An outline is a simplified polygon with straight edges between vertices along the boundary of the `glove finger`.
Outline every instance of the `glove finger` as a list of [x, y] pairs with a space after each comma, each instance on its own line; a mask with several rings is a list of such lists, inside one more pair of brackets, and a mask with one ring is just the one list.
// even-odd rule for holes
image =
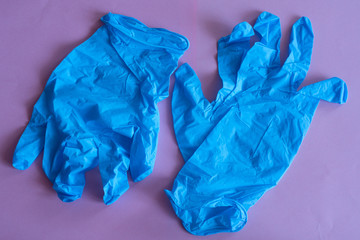
[[285, 62], [282, 69], [289, 73], [292, 73], [292, 77], [290, 79], [290, 85], [295, 89], [297, 89], [305, 78], [310, 65], [311, 58], [313, 46], [313, 42], [314, 36], [310, 20], [306, 17], [302, 17], [293, 25], [291, 34], [290, 38], [289, 51], [289, 55]]
[[129, 166], [129, 159], [130, 145], [126, 142], [122, 142], [122, 145], [119, 144], [120, 142], [115, 143], [114, 141], [110, 140], [102, 140], [102, 143], [99, 148], [99, 167], [102, 180], [104, 195], [103, 199], [104, 203], [108, 205], [114, 202], [124, 193], [128, 190], [129, 186], [128, 182], [127, 173]]
[[252, 87], [260, 88], [266, 81], [269, 75], [270, 71], [272, 71], [274, 66], [273, 64], [276, 60], [278, 53], [274, 50], [265, 46], [264, 44], [257, 42], [247, 53], [242, 63], [238, 73], [238, 81], [235, 90], [231, 93], [231, 97], [241, 91], [244, 91]]
[[190, 157], [206, 136], [209, 128], [211, 128], [210, 120], [209, 119], [212, 114], [213, 107], [204, 96], [201, 87], [200, 81], [194, 72], [188, 64], [183, 64], [175, 74], [176, 78], [172, 100], [172, 111], [174, 128], [179, 148], [185, 161]]
[[254, 32], [251, 25], [246, 22], [242, 22], [235, 26], [231, 34], [225, 37], [221, 38], [218, 42], [218, 70], [224, 86], [220, 90], [217, 97], [222, 99], [233, 90], [236, 84], [237, 80], [237, 73], [243, 59], [246, 53], [250, 48], [250, 37], [254, 35]]
[[[175, 74], [176, 80], [173, 93], [172, 100], [172, 112], [175, 125], [181, 125], [186, 123], [185, 118], [187, 117], [201, 114], [208, 108], [210, 104], [208, 100], [204, 96], [201, 87], [201, 83], [195, 72], [193, 70], [189, 65], [185, 63], [177, 70]], [[200, 113], [195, 115], [195, 112]]]
[[281, 31], [280, 20], [277, 16], [272, 14], [268, 12], [264, 12], [259, 15], [259, 16], [254, 26], [255, 33], [256, 33], [259, 38], [261, 43], [265, 45], [267, 47], [272, 49], [276, 51], [274, 54], [274, 58], [272, 58], [273, 62], [272, 64], [279, 66], [280, 66], [280, 45]]
[[203, 109], [209, 104], [208, 100], [204, 96], [201, 87], [201, 83], [196, 74], [190, 66], [186, 63], [179, 67], [179, 68], [175, 73], [176, 81], [174, 86], [173, 99], [173, 105], [179, 110], [185, 111], [196, 106], [197, 106]]
[[35, 107], [31, 118], [16, 147], [13, 158], [13, 166], [20, 170], [24, 170], [28, 168], [34, 161], [44, 148], [46, 125], [45, 117], [42, 114], [41, 115]]
[[338, 78], [334, 77], [326, 80], [309, 85], [304, 87], [300, 90], [299, 89], [299, 93], [303, 94], [320, 99], [330, 102], [334, 103], [338, 103], [341, 104], [346, 103], [348, 94], [347, 87], [346, 83], [342, 80]]
[[280, 67], [280, 49], [279, 51], [280, 44], [281, 32], [280, 21], [278, 17], [267, 12], [263, 12], [258, 18], [256, 23], [254, 29], [260, 40], [260, 42], [256, 42], [252, 48], [247, 52], [238, 72], [237, 77], [238, 82], [236, 88], [230, 95], [234, 95], [241, 91], [254, 87], [260, 87], [264, 84], [270, 73], [273, 70]]
[[42, 166], [45, 173], [49, 180], [53, 183], [58, 175], [63, 165], [64, 160], [63, 157], [63, 152], [64, 146], [62, 146], [63, 138], [60, 136], [67, 136], [58, 129], [58, 124], [54, 118], [50, 118], [48, 122], [47, 121], [47, 126], [45, 136], [45, 143], [43, 157], [43, 164]]
[[57, 192], [60, 199], [65, 202], [71, 202], [81, 197], [85, 183], [85, 172], [90, 170], [97, 166], [98, 162], [97, 160], [98, 156], [98, 152], [97, 147], [92, 138], [86, 137], [74, 137], [68, 138], [63, 142], [63, 149], [59, 150], [64, 152], [56, 154], [56, 158], [62, 158], [54, 161], [62, 161], [63, 164], [56, 178], [55, 177], [53, 188]]
[[[157, 145], [157, 139], [159, 126], [159, 122], [150, 122], [146, 125], [146, 120], [144, 120], [141, 127], [138, 129], [134, 135], [133, 140], [131, 147], [130, 162], [130, 170], [133, 181], [137, 182], [142, 180], [152, 173], [155, 161]], [[146, 127], [145, 125], [150, 126]]]
[[237, 82], [236, 89], [231, 94], [233, 95], [239, 92], [255, 86], [260, 87], [273, 69], [280, 67], [280, 44], [281, 32], [280, 21], [278, 17], [268, 12], [262, 12], [259, 16], [254, 26], [255, 32], [261, 41], [254, 44], [254, 45], [246, 54], [237, 73]]

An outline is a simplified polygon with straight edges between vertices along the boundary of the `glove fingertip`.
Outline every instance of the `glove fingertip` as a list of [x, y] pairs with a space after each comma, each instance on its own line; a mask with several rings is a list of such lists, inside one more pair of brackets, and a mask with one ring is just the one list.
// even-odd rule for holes
[[279, 17], [269, 12], [265, 11], [263, 11], [259, 16], [257, 20], [259, 21], [268, 20], [274, 19], [275, 20], [279, 19]]
[[18, 158], [15, 153], [13, 160], [12, 166], [15, 168], [19, 170], [25, 170], [29, 168], [31, 164], [27, 161], [23, 159]]
[[118, 179], [116, 181], [115, 178], [113, 182], [108, 184], [103, 187], [104, 193], [103, 200], [106, 205], [109, 205], [113, 203], [117, 200], [118, 200], [120, 196], [124, 194], [129, 188], [127, 181], [127, 179], [125, 183], [122, 181]]
[[305, 16], [303, 16], [296, 22], [300, 23], [305, 24], [311, 27], [311, 22], [309, 18]]
[[60, 200], [64, 202], [73, 202], [78, 199], [81, 198], [81, 195], [69, 195], [58, 192], [59, 193], [57, 193]]
[[189, 74], [191, 77], [192, 69], [188, 63], [185, 63], [181, 65], [175, 73], [175, 77], [177, 81], [181, 81], [183, 82], [189, 79]]
[[[304, 16], [302, 17], [296, 21], [296, 22], [293, 26], [293, 30], [295, 34], [299, 35], [299, 37], [308, 36], [307, 38], [313, 40], [314, 35], [311, 22], [309, 18]], [[299, 40], [305, 40], [300, 38], [299, 38]], [[297, 29], [298, 31], [295, 30]]]
[[234, 42], [236, 41], [248, 39], [254, 35], [254, 32], [252, 26], [247, 22], [241, 22], [233, 28], [232, 32], [230, 35], [229, 43], [230, 42]]
[[[280, 21], [279, 17], [275, 15], [265, 11], [260, 14], [254, 26], [255, 31], [257, 31], [258, 28], [261, 28], [261, 26], [265, 26], [266, 30], [267, 29], [270, 27], [272, 27], [273, 29], [269, 29], [271, 30], [275, 30], [274, 29], [275, 28], [277, 28], [276, 30], [280, 30]], [[268, 34], [267, 32], [266, 34]]]
[[121, 173], [114, 176], [107, 180], [106, 181], [104, 177], [102, 174], [103, 182], [103, 189], [104, 193], [103, 200], [106, 205], [109, 205], [113, 203], [129, 189], [129, 186], [126, 174]]
[[340, 81], [339, 91], [338, 95], [339, 93], [339, 99], [338, 103], [341, 104], [343, 104], [347, 102], [348, 94], [348, 89], [346, 83], [342, 80], [338, 78], [339, 82]]
[[106, 205], [110, 205], [114, 203], [115, 201], [119, 199], [120, 195], [111, 195], [105, 194], [103, 198], [103, 200]]
[[[12, 166], [17, 169], [20, 170], [24, 170], [28, 169], [35, 160], [41, 150], [39, 150], [35, 147], [33, 146], [29, 146], [23, 145], [18, 143], [18, 145], [15, 150], [13, 157], [13, 159]], [[30, 150], [31, 152], [28, 151]]]
[[280, 20], [279, 17], [268, 12], [264, 12], [259, 15], [259, 16], [254, 26], [254, 29], [261, 42], [266, 45], [274, 49], [279, 50], [279, 46], [280, 42], [281, 34]]
[[[324, 94], [325, 95], [321, 99], [331, 102], [335, 103], [342, 104], [346, 103], [348, 96], [348, 91], [346, 83], [341, 79], [337, 77], [333, 77], [324, 81], [326, 87], [324, 88], [324, 92], [327, 93], [328, 91], [328, 95]], [[323, 82], [319, 82], [320, 85]], [[329, 95], [328, 96], [328, 97], [325, 96]]]
[[152, 173], [153, 170], [150, 166], [150, 169], [148, 169], [144, 171], [143, 171], [139, 174], [138, 172], [138, 174], [131, 172], [132, 174], [133, 181], [136, 182], [142, 181], [144, 179]]

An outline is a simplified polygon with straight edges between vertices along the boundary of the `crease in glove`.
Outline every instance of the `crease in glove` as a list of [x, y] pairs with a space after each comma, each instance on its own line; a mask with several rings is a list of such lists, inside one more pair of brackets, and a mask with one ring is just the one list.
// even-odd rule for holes
[[[205, 235], [223, 232], [235, 232], [243, 228], [247, 221], [247, 211], [266, 191], [275, 186], [291, 163], [300, 146], [309, 127], [315, 111], [320, 100], [341, 104], [347, 101], [347, 88], [345, 82], [336, 77], [310, 85], [298, 90], [307, 73], [310, 63], [314, 37], [310, 21], [306, 16], [301, 18], [293, 25], [290, 39], [289, 54], [284, 64], [280, 66], [280, 53], [279, 46], [281, 34], [279, 17], [264, 11], [258, 18], [253, 28], [246, 21], [236, 26], [230, 35], [220, 39], [218, 43], [218, 69], [223, 85], [214, 101], [210, 103], [203, 95], [199, 79], [188, 64], [182, 65], [175, 73], [176, 80], [172, 100], [172, 110], [175, 133], [185, 164], [176, 177], [171, 191], [165, 190], [176, 214], [181, 220], [186, 230], [195, 235]], [[250, 49], [250, 37], [256, 33], [259, 39]]]
[[159, 115], [157, 103], [168, 96], [169, 78], [177, 66], [177, 62], [189, 45], [188, 40], [179, 34], [160, 28], [150, 28], [133, 18], [110, 13], [101, 18], [104, 24], [87, 40], [72, 51], [56, 68], [51, 75], [42, 94], [34, 107], [32, 116], [16, 147], [13, 159], [13, 166], [18, 169], [26, 170], [43, 150], [43, 168], [46, 175], [51, 182], [60, 199], [66, 202], [71, 202], [81, 197], [85, 183], [85, 172], [99, 166], [104, 192], [103, 200], [107, 204], [111, 204], [129, 188], [127, 174], [129, 168], [133, 181], [140, 181], [147, 177], [153, 170], [156, 153], [159, 127]]

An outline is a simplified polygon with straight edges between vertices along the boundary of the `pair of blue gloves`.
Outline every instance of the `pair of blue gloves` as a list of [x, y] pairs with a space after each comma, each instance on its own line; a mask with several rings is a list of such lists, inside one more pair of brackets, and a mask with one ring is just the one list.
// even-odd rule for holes
[[[338, 78], [332, 78], [297, 90], [306, 75], [309, 67], [313, 43], [313, 34], [310, 21], [303, 17], [294, 24], [290, 39], [289, 56], [281, 67], [279, 46], [281, 34], [279, 18], [265, 11], [259, 17], [254, 27], [244, 21], [236, 26], [230, 35], [220, 39], [218, 43], [218, 55], [219, 73], [224, 84], [215, 101], [209, 103], [202, 93], [199, 79], [189, 65], [185, 64], [177, 70], [172, 105], [176, 138], [185, 163], [175, 180], [172, 191], [165, 190], [175, 211], [188, 232], [198, 235], [205, 235], [225, 231], [239, 231], [247, 222], [247, 211], [265, 192], [276, 184], [289, 166], [305, 135], [320, 99], [337, 103], [345, 103], [347, 96], [346, 84]], [[157, 103], [168, 96], [169, 77], [177, 66], [177, 62], [189, 44], [185, 37], [163, 29], [148, 28], [135, 19], [109, 13], [102, 18], [104, 25], [90, 38], [71, 52], [53, 72], [40, 98], [36, 104], [30, 121], [21, 138], [15, 151], [13, 165], [19, 169], [26, 169], [44, 148], [43, 168], [62, 201], [72, 201], [80, 197], [85, 183], [84, 172], [99, 166], [104, 190], [104, 202], [109, 205], [128, 189], [127, 171], [129, 170], [134, 181], [140, 181], [150, 174], [154, 166], [159, 126]], [[250, 49], [250, 39], [255, 32], [259, 39]]]

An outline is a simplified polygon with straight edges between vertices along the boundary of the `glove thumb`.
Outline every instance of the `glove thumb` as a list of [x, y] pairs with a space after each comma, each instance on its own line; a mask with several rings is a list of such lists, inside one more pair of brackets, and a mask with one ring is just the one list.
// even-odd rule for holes
[[348, 94], [347, 86], [345, 82], [339, 78], [335, 77], [326, 80], [309, 85], [304, 87], [300, 90], [299, 89], [299, 93], [320, 99], [330, 102], [334, 103], [338, 103], [341, 104], [346, 103]]
[[24, 170], [28, 168], [34, 161], [44, 148], [45, 137], [46, 123], [45, 118], [38, 112], [36, 108], [34, 108], [31, 119], [23, 133], [16, 147], [13, 158], [13, 166], [20, 170]]

